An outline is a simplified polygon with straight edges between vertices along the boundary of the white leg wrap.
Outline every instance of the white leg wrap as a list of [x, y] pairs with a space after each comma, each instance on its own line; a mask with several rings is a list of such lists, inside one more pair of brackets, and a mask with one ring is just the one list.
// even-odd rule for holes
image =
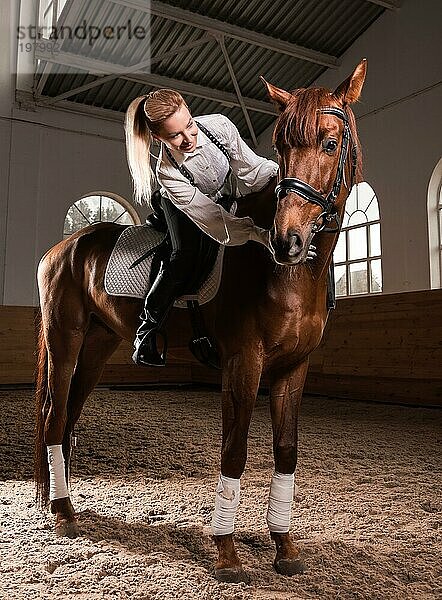
[[212, 519], [212, 535], [225, 535], [233, 533], [234, 529], [234, 522], [240, 498], [240, 479], [235, 479], [224, 476], [220, 473], [219, 481], [216, 489], [215, 508]]
[[65, 465], [62, 450], [62, 445], [53, 445], [47, 446], [50, 480], [50, 501], [57, 499], [64, 498], [69, 496], [68, 488], [66, 483], [65, 472]]
[[282, 474], [275, 472], [272, 477], [270, 490], [269, 501], [267, 516], [267, 521], [270, 532], [279, 533], [288, 533], [290, 526], [291, 506], [293, 498], [294, 488], [294, 474]]

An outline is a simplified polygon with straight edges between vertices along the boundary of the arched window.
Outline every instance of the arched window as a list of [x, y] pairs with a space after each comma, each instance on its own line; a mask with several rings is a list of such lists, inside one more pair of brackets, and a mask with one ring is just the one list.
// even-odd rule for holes
[[341, 231], [334, 252], [334, 269], [336, 296], [344, 296], [377, 293], [382, 291], [381, 245], [379, 207], [375, 192], [368, 183], [364, 182], [354, 186], [347, 200]]
[[430, 275], [431, 289], [440, 288], [442, 284], [442, 157], [433, 171], [428, 188], [428, 222], [429, 244]]
[[99, 193], [101, 194], [88, 195], [75, 202], [69, 209], [66, 215], [64, 225], [63, 236], [67, 237], [73, 233], [91, 224], [101, 222], [112, 222], [125, 225], [130, 225], [139, 224], [140, 220], [134, 209], [125, 200], [120, 197], [115, 195], [111, 196]]

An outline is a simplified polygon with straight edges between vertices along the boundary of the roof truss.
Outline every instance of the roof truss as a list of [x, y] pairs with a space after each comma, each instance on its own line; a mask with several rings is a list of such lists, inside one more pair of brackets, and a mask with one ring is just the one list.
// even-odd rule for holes
[[156, 0], [152, 0], [147, 4], [141, 0], [109, 0], [115, 4], [124, 6], [193, 27], [199, 28], [213, 34], [218, 34], [250, 44], [256, 45], [272, 51], [288, 55], [300, 59], [316, 63], [326, 67], [337, 68], [340, 62], [336, 57], [316, 51], [242, 27], [163, 3]]
[[[94, 59], [67, 52], [60, 51], [54, 54], [47, 50], [46, 44], [40, 44], [44, 48], [36, 49], [36, 58], [87, 72], [109, 74], [109, 70], [116, 76], [131, 81], [159, 88], [166, 87], [174, 88], [181, 92], [209, 100], [216, 101], [223, 105], [230, 107], [236, 107], [241, 106], [236, 95], [228, 92], [224, 92], [219, 90], [155, 74], [139, 73], [141, 72], [127, 74], [128, 67]], [[272, 104], [251, 98], [244, 98], [244, 104], [248, 110], [274, 115], [276, 114]], [[46, 98], [49, 103], [53, 98]]]

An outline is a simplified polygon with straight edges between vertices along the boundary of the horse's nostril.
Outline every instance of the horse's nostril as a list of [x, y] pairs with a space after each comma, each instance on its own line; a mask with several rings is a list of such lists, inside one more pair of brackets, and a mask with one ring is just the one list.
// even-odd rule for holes
[[288, 253], [290, 257], [297, 256], [301, 252], [303, 248], [303, 244], [301, 236], [295, 231], [289, 231], [288, 236], [289, 248]]
[[289, 230], [284, 234], [278, 234], [277, 228], [272, 228], [270, 238], [272, 247], [276, 256], [283, 261], [287, 260], [291, 262], [301, 254], [304, 246], [302, 236], [295, 230]]

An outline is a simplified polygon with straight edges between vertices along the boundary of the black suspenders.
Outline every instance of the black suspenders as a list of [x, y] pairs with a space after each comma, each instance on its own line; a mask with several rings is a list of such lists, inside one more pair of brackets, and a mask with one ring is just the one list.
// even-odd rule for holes
[[[165, 151], [169, 160], [174, 167], [179, 170], [182, 175], [188, 179], [193, 186], [195, 186], [195, 182], [193, 174], [183, 165], [185, 164], [179, 165], [172, 154], [169, 148], [165, 144], [164, 147]], [[220, 150], [225, 155], [228, 160], [230, 165], [230, 156], [227, 150], [223, 144], [202, 124], [195, 120], [196, 123], [199, 128]], [[230, 175], [231, 170], [230, 168], [226, 178]]]

